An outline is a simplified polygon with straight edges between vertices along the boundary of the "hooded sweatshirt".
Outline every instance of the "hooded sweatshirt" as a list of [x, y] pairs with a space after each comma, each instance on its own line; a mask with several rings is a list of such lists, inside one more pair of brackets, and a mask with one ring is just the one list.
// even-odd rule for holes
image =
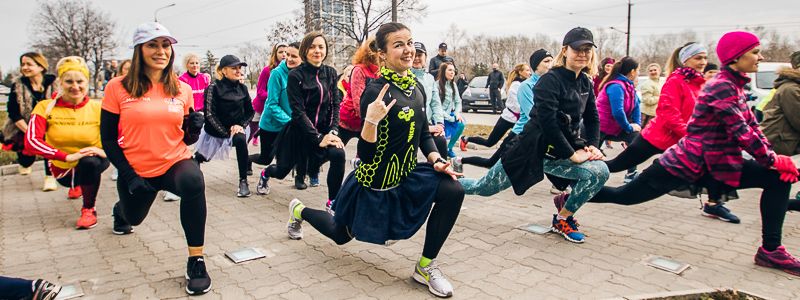
[[768, 140], [772, 143], [776, 153], [784, 155], [790, 156], [800, 153], [800, 110], [800, 69], [793, 69], [787, 68], [779, 70], [778, 74], [779, 76], [774, 83], [775, 92], [772, 98], [763, 109], [764, 114], [764, 118], [760, 126]]
[[204, 92], [206, 88], [210, 85], [211, 81], [210, 75], [203, 73], [199, 73], [195, 75], [192, 75], [187, 72], [179, 77], [179, 81], [180, 80], [188, 84], [192, 89], [192, 94], [194, 101], [194, 109], [197, 111], [202, 111], [204, 107]]

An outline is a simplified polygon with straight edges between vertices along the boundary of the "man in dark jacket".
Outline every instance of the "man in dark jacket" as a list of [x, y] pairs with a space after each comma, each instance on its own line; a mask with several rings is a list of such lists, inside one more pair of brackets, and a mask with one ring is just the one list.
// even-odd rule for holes
[[496, 62], [492, 66], [493, 70], [488, 76], [486, 88], [489, 88], [490, 100], [493, 106], [494, 113], [497, 113], [502, 110], [503, 106], [500, 89], [504, 84], [504, 77], [502, 73], [498, 70], [499, 66]]
[[430, 59], [429, 68], [429, 73], [433, 75], [435, 79], [439, 80], [437, 76], [438, 75], [438, 71], [442, 63], [448, 62], [454, 64], [453, 58], [447, 55], [447, 43], [440, 43], [438, 50], [438, 54]]

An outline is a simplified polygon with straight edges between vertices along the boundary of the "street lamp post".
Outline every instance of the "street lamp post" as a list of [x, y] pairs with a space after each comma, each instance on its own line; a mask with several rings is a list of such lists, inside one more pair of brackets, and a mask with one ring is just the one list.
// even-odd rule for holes
[[171, 4], [158, 8], [154, 11], [154, 21], [157, 22], [158, 22], [157, 17], [158, 12], [163, 9], [175, 6], [176, 5], [175, 3], [171, 3]]

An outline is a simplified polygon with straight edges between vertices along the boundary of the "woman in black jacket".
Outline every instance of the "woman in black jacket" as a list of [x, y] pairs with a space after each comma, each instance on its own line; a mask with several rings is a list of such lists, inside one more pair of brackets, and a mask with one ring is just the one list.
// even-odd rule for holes
[[[480, 179], [459, 179], [467, 194], [492, 195], [513, 186], [516, 195], [522, 195], [532, 186], [542, 180], [546, 173], [554, 183], [570, 180], [573, 190], [569, 198], [565, 193], [554, 198], [557, 214], [553, 215], [552, 230], [571, 242], [582, 243], [586, 237], [578, 230], [578, 224], [573, 216], [582, 205], [598, 192], [609, 177], [609, 171], [598, 148], [599, 134], [599, 121], [592, 84], [588, 73], [593, 73], [595, 55], [592, 33], [587, 29], [578, 27], [573, 29], [565, 36], [562, 49], [555, 59], [554, 67], [540, 78], [534, 88], [534, 107], [531, 112], [531, 119], [497, 163]], [[581, 137], [579, 132], [582, 122], [586, 129], [586, 136]]]
[[249, 159], [246, 139], [249, 132], [248, 124], [255, 114], [247, 87], [239, 81], [242, 76], [241, 68], [248, 65], [232, 55], [226, 55], [221, 59], [216, 71], [217, 80], [207, 87], [205, 91], [204, 102], [205, 126], [197, 145], [197, 151], [194, 159], [199, 163], [206, 162], [212, 159], [227, 159], [229, 155], [229, 148], [234, 147], [236, 151], [239, 179], [238, 197], [249, 197], [251, 194], [247, 180], [249, 165]]
[[328, 207], [340, 189], [344, 175], [345, 158], [344, 145], [338, 134], [340, 95], [336, 86], [338, 77], [335, 69], [323, 63], [328, 54], [328, 42], [321, 32], [311, 32], [303, 38], [299, 50], [303, 64], [289, 72], [287, 87], [287, 94], [292, 111], [292, 119], [278, 136], [276, 151], [277, 163], [265, 168], [259, 181], [259, 189], [268, 191], [268, 177], [283, 178], [296, 166], [297, 174], [295, 180], [296, 189], [306, 189], [305, 176], [307, 171], [311, 178], [312, 187], [318, 185], [318, 176], [321, 165], [326, 161], [332, 162], [327, 176], [328, 192]]

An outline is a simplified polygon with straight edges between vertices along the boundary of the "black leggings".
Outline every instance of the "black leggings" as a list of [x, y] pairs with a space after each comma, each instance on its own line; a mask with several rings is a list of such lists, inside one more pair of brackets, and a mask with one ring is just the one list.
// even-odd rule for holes
[[274, 159], [274, 155], [273, 151], [274, 147], [274, 143], [277, 137], [279, 132], [272, 132], [260, 129], [258, 134], [260, 141], [260, 153], [256, 154], [250, 155], [250, 162], [255, 163], [261, 165], [269, 165], [272, 161]]
[[495, 165], [505, 152], [509, 149], [511, 142], [516, 135], [514, 132], [510, 132], [503, 141], [500, 146], [498, 150], [494, 152], [490, 158], [485, 158], [476, 156], [470, 157], [466, 157], [462, 159], [462, 163], [467, 164], [478, 166], [486, 168], [490, 168]]
[[[21, 152], [16, 152], [17, 156], [17, 161], [20, 166], [26, 168], [32, 166], [35, 161], [36, 157], [35, 155], [33, 156], [29, 156], [25, 155]], [[44, 158], [43, 164], [44, 162], [44, 169], [45, 175], [50, 176], [52, 175], [51, 171], [48, 166], [49, 166], [49, 160], [45, 159]]]
[[435, 145], [437, 150], [442, 158], [446, 158], [449, 157], [448, 150], [448, 142], [444, 135], [440, 135], [442, 136], [432, 136]]
[[[189, 247], [198, 247], [204, 245], [204, 235], [207, 211], [206, 204], [204, 177], [198, 165], [193, 161], [188, 159], [177, 162], [161, 176], [150, 178], [144, 178], [149, 184], [157, 190], [165, 190], [180, 196], [180, 219], [186, 238]], [[118, 203], [123, 218], [129, 223], [134, 226], [140, 225], [148, 213], [157, 195], [157, 191], [131, 194], [123, 177], [119, 177], [117, 188], [120, 199]]]
[[339, 132], [339, 136], [345, 146], [351, 139], [355, 138], [360, 139], [360, 131], [352, 131], [345, 129], [340, 129]]
[[[431, 259], [435, 259], [438, 255], [442, 247], [453, 227], [459, 215], [464, 197], [464, 191], [461, 185], [456, 181], [449, 179], [442, 179], [439, 184], [434, 202], [434, 205], [428, 218], [425, 239], [422, 256]], [[338, 245], [342, 245], [348, 242], [353, 238], [349, 233], [348, 228], [344, 225], [335, 223], [332, 215], [325, 211], [308, 208], [304, 208], [301, 214], [302, 219], [306, 221], [321, 233], [332, 240]]]
[[629, 141], [627, 148], [613, 159], [606, 162], [610, 172], [613, 173], [632, 168], [635, 170], [636, 167], [654, 155], [664, 152], [654, 146], [640, 135], [637, 135], [630, 143]]
[[494, 146], [515, 124], [504, 119], [505, 118], [500, 117], [489, 135], [487, 139], [477, 136], [473, 137], [468, 137], [467, 140], [469, 142], [488, 147]]
[[105, 158], [94, 156], [88, 156], [80, 159], [72, 174], [67, 175], [56, 180], [61, 185], [66, 187], [81, 186], [83, 202], [83, 208], [94, 208], [101, 180], [101, 175], [110, 165], [109, 161]]
[[[247, 178], [247, 172], [250, 168], [250, 157], [248, 154], [247, 142], [247, 138], [244, 133], [236, 133], [232, 138], [232, 145], [235, 149], [237, 159], [237, 163], [239, 175], [240, 180]], [[209, 161], [210, 160], [199, 153], [195, 153], [195, 159], [198, 164]]]
[[313, 155], [309, 158], [308, 171], [309, 174], [319, 176], [321, 165], [328, 161], [330, 162], [330, 167], [327, 173], [328, 199], [335, 199], [341, 187], [344, 178], [346, 159], [344, 148], [338, 148], [331, 146], [329, 146], [321, 150], [325, 153], [321, 158]]
[[[790, 184], [780, 180], [778, 172], [762, 166], [752, 160], [744, 160], [739, 189], [756, 188], [763, 188], [760, 201], [760, 208], [762, 223], [762, 241], [764, 248], [771, 251], [781, 244], [781, 233], [790, 190]], [[631, 182], [620, 187], [604, 187], [588, 202], [603, 203], [613, 203], [625, 205], [639, 204], [657, 198], [678, 187], [689, 183], [669, 173], [657, 160]]]
[[[601, 132], [601, 136], [599, 144], [602, 146], [606, 141], [610, 141], [623, 142], [630, 144], [638, 137], [640, 136], [639, 132], [635, 132], [627, 133], [623, 131], [616, 135], [608, 135]], [[634, 165], [628, 167], [628, 173], [632, 173], [635, 172], [638, 164]]]

